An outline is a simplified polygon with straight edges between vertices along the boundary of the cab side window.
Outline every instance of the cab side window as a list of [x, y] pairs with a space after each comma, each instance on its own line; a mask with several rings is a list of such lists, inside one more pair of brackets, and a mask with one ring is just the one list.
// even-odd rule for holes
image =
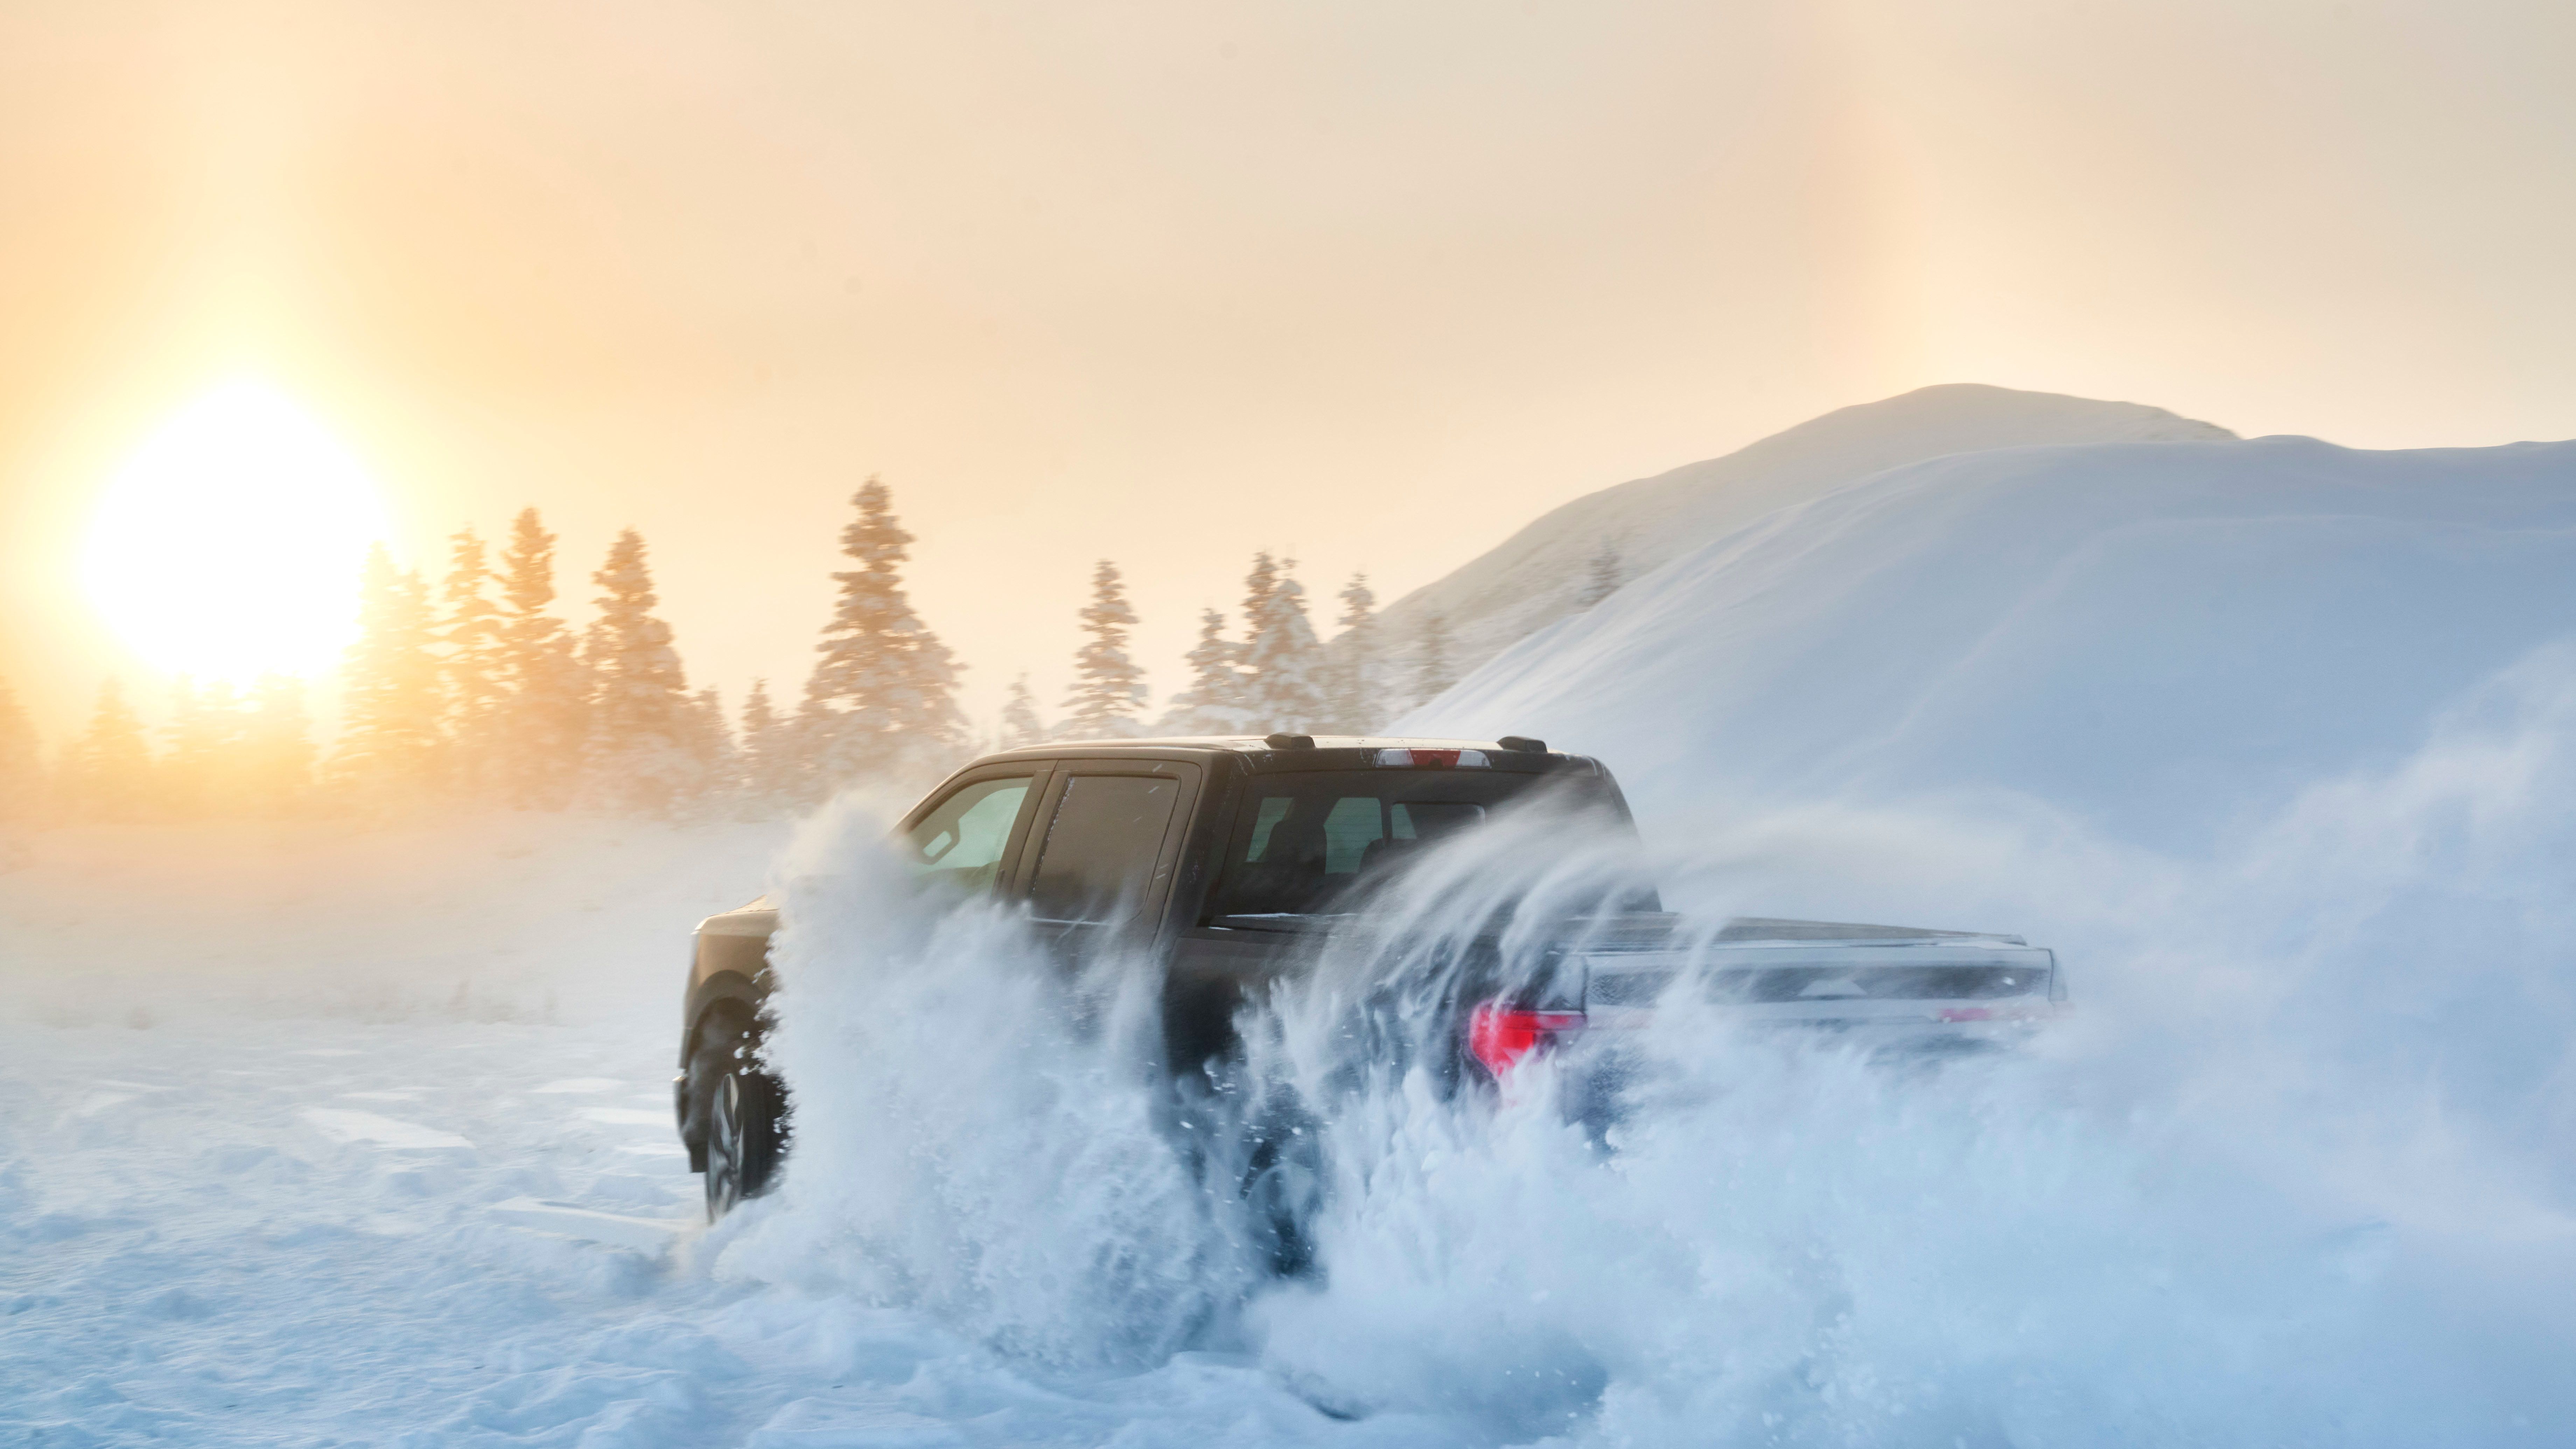
[[1023, 776], [981, 780], [962, 786], [937, 805], [906, 835], [908, 853], [917, 872], [938, 882], [969, 889], [988, 888], [996, 881], [1015, 820], [1032, 787], [1032, 777]]
[[1118, 775], [1077, 775], [1069, 779], [1042, 846], [1031, 889], [1031, 912], [1037, 919], [1064, 923], [1111, 924], [1134, 914], [1152, 884], [1161, 847], [1181, 793], [1181, 782], [1168, 776]]

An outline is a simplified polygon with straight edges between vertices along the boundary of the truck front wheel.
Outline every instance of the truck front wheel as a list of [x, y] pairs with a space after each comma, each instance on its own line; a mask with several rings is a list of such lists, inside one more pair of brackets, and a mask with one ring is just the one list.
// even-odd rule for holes
[[786, 1100], [782, 1085], [758, 1060], [760, 1037], [755, 1025], [726, 1013], [715, 1013], [702, 1022], [688, 1068], [688, 1084], [704, 1144], [703, 1184], [709, 1222], [717, 1221], [744, 1199], [762, 1195], [772, 1184], [786, 1145]]

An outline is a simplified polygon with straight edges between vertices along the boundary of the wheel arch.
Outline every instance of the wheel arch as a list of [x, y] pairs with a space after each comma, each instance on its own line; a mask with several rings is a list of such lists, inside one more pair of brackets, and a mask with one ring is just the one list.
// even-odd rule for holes
[[709, 1023], [721, 1016], [738, 1017], [743, 1026], [756, 1031], [768, 997], [765, 971], [757, 978], [726, 970], [692, 986], [686, 1007], [678, 1061], [679, 1073], [673, 1078], [675, 1127], [694, 1172], [706, 1171], [706, 1127], [692, 1092], [693, 1063], [700, 1039]]
[[685, 1070], [705, 1022], [718, 1012], [739, 1012], [748, 1022], [757, 1023], [766, 1013], [770, 989], [765, 969], [756, 977], [733, 971], [720, 971], [694, 984], [690, 992], [684, 1019], [677, 1064]]

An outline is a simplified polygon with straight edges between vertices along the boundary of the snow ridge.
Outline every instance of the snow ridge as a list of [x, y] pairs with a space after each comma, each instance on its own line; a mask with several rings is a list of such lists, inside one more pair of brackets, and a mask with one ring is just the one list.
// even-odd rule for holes
[[1395, 602], [1382, 615], [1388, 639], [1413, 642], [1434, 614], [1446, 617], [1455, 664], [1463, 671], [1481, 664], [1518, 639], [1579, 608], [1606, 548], [1625, 579], [1634, 579], [1768, 513], [1887, 469], [1945, 455], [1999, 448], [2097, 442], [2192, 442], [2232, 440], [2231, 431], [2157, 408], [1972, 384], [1944, 384], [1830, 412], [1729, 454], [1588, 494], [1545, 514], [1484, 555]]

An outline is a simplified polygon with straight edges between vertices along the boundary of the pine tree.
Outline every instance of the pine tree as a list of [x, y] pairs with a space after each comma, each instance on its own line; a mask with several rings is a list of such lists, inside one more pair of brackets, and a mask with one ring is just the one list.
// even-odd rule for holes
[[799, 757], [796, 753], [796, 739], [770, 703], [770, 681], [757, 677], [742, 704], [742, 816], [759, 821], [789, 807], [804, 796], [804, 781], [799, 780]]
[[212, 750], [207, 721], [190, 675], [181, 674], [173, 681], [171, 720], [165, 731], [168, 747], [153, 771], [153, 793], [160, 810], [179, 818], [192, 819], [203, 813]]
[[1619, 589], [1623, 582], [1623, 564], [1617, 539], [1605, 535], [1587, 564], [1587, 575], [1578, 596], [1578, 608], [1587, 610], [1595, 606]]
[[250, 811], [274, 816], [300, 813], [311, 792], [313, 767], [317, 752], [311, 738], [303, 682], [289, 675], [263, 674], [255, 684], [250, 709], [241, 727], [236, 788]]
[[502, 555], [503, 612], [499, 626], [500, 676], [504, 685], [497, 767], [505, 794], [518, 808], [560, 810], [570, 801], [576, 783], [585, 733], [585, 686], [570, 636], [562, 621], [545, 611], [556, 596], [553, 580], [554, 535], [543, 528], [537, 510], [528, 507], [515, 517], [510, 544]]
[[1341, 630], [1328, 648], [1327, 702], [1334, 732], [1364, 735], [1378, 728], [1388, 715], [1378, 696], [1380, 671], [1380, 628], [1374, 609], [1375, 599], [1363, 573], [1355, 573], [1338, 596], [1344, 607], [1338, 621]]
[[154, 770], [162, 809], [179, 819], [235, 814], [243, 804], [240, 793], [240, 756], [245, 718], [230, 684], [219, 680], [200, 692], [185, 674], [175, 681], [171, 722], [166, 731], [169, 747]]
[[151, 785], [151, 755], [143, 726], [113, 678], [102, 683], [95, 712], [87, 729], [66, 749], [62, 765], [63, 784], [73, 810], [85, 819], [128, 822], [142, 817]]
[[446, 652], [441, 662], [446, 691], [446, 731], [451, 742], [452, 782], [460, 794], [475, 799], [500, 793], [505, 708], [510, 696], [502, 613], [486, 592], [494, 577], [488, 565], [486, 546], [470, 527], [451, 537], [451, 567], [442, 589], [446, 612], [438, 637]]
[[1096, 565], [1091, 602], [1078, 614], [1088, 640], [1076, 655], [1076, 683], [1066, 699], [1067, 718], [1061, 730], [1069, 738], [1106, 739], [1133, 737], [1138, 733], [1137, 719], [1148, 698], [1143, 671], [1126, 653], [1128, 631], [1138, 620], [1126, 599], [1120, 574], [1113, 563], [1103, 558]]
[[1415, 681], [1416, 705], [1426, 704], [1443, 694], [1457, 682], [1451, 661], [1449, 629], [1445, 613], [1435, 611], [1426, 615], [1422, 622], [1416, 656]]
[[1267, 553], [1257, 555], [1249, 594], [1243, 655], [1247, 703], [1255, 728], [1263, 731], [1312, 732], [1325, 720], [1327, 711], [1322, 675], [1322, 650], [1306, 614], [1302, 587], [1288, 571], [1295, 567], [1293, 559], [1275, 567]]
[[742, 787], [742, 756], [725, 715], [718, 690], [711, 685], [700, 689], [690, 700], [690, 746], [700, 765], [699, 806], [702, 811], [726, 810], [738, 801]]
[[631, 528], [619, 532], [602, 567], [591, 576], [603, 592], [595, 601], [601, 613], [587, 635], [586, 659], [593, 684], [590, 712], [591, 731], [584, 755], [586, 794], [607, 808], [665, 818], [686, 809], [705, 783], [705, 764], [698, 711], [690, 699], [669, 626], [651, 613], [656, 603], [643, 539]]
[[0, 821], [34, 819], [43, 804], [45, 784], [38, 738], [31, 721], [10, 686], [0, 681]]
[[1003, 750], [1020, 748], [1045, 742], [1049, 732], [1038, 711], [1036, 700], [1028, 685], [1026, 675], [1022, 674], [1012, 682], [1001, 713], [997, 748]]
[[1226, 616], [1209, 607], [1202, 610], [1199, 640], [1185, 658], [1192, 670], [1191, 687], [1174, 696], [1159, 728], [1177, 735], [1229, 735], [1245, 733], [1250, 723], [1244, 700], [1244, 680], [1240, 669], [1241, 645], [1225, 638]]
[[817, 650], [822, 656], [809, 679], [796, 727], [811, 758], [816, 786], [827, 790], [867, 776], [913, 774], [946, 763], [964, 744], [965, 720], [954, 699], [959, 667], [948, 648], [917, 618], [901, 585], [901, 570], [912, 539], [890, 512], [888, 489], [872, 476], [852, 498], [859, 516], [842, 531], [842, 551], [860, 567], [833, 574], [841, 592]]
[[1245, 595], [1241, 608], [1247, 639], [1258, 632], [1258, 621], [1263, 617], [1278, 580], [1278, 567], [1269, 553], [1265, 550], [1256, 552], [1253, 565], [1245, 580]]
[[371, 545], [362, 579], [361, 636], [349, 649], [344, 669], [342, 729], [330, 768], [336, 780], [379, 803], [422, 798], [436, 786], [444, 739], [439, 729], [441, 702], [427, 589], [417, 573], [397, 573], [382, 544]]

